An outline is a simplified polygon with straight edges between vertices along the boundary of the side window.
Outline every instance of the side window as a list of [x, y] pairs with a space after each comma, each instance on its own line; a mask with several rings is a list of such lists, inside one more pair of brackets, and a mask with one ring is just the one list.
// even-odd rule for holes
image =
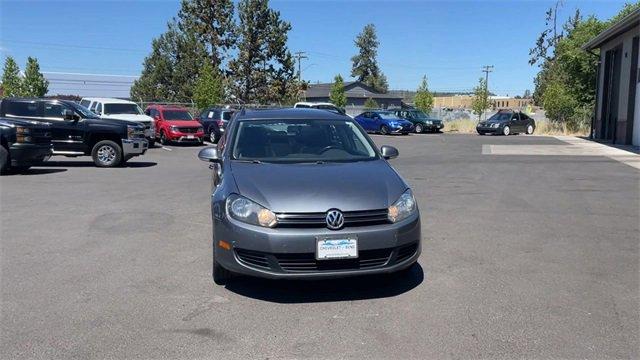
[[144, 115], [151, 116], [151, 112], [150, 109], [145, 109], [144, 113], [146, 114]]
[[57, 103], [45, 103], [44, 106], [44, 117], [49, 118], [60, 120], [62, 120], [63, 119], [62, 112], [64, 108], [61, 104]]
[[365, 112], [363, 115], [364, 118], [371, 118], [371, 113], [369, 112]]
[[97, 103], [98, 102], [92, 102], [89, 109], [92, 111], [95, 111]]
[[102, 112], [102, 103], [98, 103], [96, 107], [95, 111], [97, 114], [101, 114]]
[[38, 110], [38, 102], [31, 102], [9, 101], [6, 110], [6, 114], [15, 116], [24, 117], [39, 117]]
[[519, 121], [520, 118], [519, 117], [518, 113], [514, 112], [512, 115], [512, 120]]

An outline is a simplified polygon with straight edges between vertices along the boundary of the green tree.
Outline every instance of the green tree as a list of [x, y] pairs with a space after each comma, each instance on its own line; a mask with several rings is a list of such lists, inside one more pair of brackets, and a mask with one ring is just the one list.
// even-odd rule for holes
[[218, 104], [222, 103], [224, 99], [224, 88], [223, 79], [217, 70], [214, 69], [210, 62], [205, 62], [205, 63], [196, 82], [193, 97], [193, 99], [199, 109], [201, 109]]
[[20, 71], [18, 65], [12, 57], [8, 56], [5, 61], [2, 79], [2, 85], [4, 93], [4, 96], [10, 97], [21, 96], [23, 95], [23, 81], [20, 75]]
[[151, 101], [189, 102], [192, 98], [196, 80], [207, 58], [206, 51], [203, 44], [198, 41], [194, 34], [185, 33], [179, 29], [177, 24], [174, 20], [168, 23], [167, 31], [152, 41], [152, 53], [144, 59], [142, 75], [135, 81], [130, 91], [131, 97], [137, 100]]
[[347, 97], [345, 92], [344, 81], [341, 75], [339, 74], [335, 76], [333, 85], [331, 86], [330, 93], [330, 101], [338, 107], [343, 108], [347, 105]]
[[479, 78], [478, 86], [475, 87], [473, 91], [472, 109], [474, 114], [478, 115], [479, 120], [481, 116], [489, 106], [488, 91], [485, 80], [483, 78]]
[[426, 76], [423, 76], [422, 81], [416, 92], [414, 99], [414, 103], [417, 108], [422, 111], [426, 113], [430, 113], [433, 107], [434, 101], [434, 97], [428, 89], [428, 85]]
[[354, 42], [358, 50], [358, 54], [351, 58], [352, 64], [351, 76], [380, 92], [387, 92], [388, 88], [388, 84], [386, 78], [379, 68], [377, 61], [377, 51], [379, 44], [376, 33], [375, 25], [369, 24], [364, 27], [362, 32], [357, 36]]
[[364, 108], [367, 109], [375, 109], [379, 107], [378, 103], [374, 100], [371, 98], [367, 98], [367, 99], [364, 104]]
[[183, 32], [193, 34], [202, 44], [206, 44], [206, 50], [213, 66], [215, 71], [220, 69], [223, 61], [226, 57], [227, 52], [235, 46], [236, 34], [236, 30], [234, 22], [234, 6], [232, 0], [181, 0], [181, 8], [178, 14], [180, 27]]
[[548, 119], [560, 124], [564, 124], [573, 116], [578, 103], [578, 101], [572, 96], [571, 92], [562, 81], [556, 80], [550, 83], [547, 87], [543, 98], [544, 100], [543, 105]]
[[45, 96], [48, 91], [48, 86], [49, 82], [45, 79], [43, 75], [40, 71], [40, 67], [36, 58], [28, 57], [24, 75], [22, 90], [23, 88], [23, 96], [32, 97], [40, 97]]
[[241, 0], [238, 4], [239, 29], [238, 36], [238, 52], [236, 57], [230, 61], [229, 68], [233, 77], [233, 95], [240, 103], [287, 103], [298, 97], [301, 84], [295, 80], [294, 60], [286, 45], [291, 25], [280, 18], [280, 13], [269, 8], [268, 0]]

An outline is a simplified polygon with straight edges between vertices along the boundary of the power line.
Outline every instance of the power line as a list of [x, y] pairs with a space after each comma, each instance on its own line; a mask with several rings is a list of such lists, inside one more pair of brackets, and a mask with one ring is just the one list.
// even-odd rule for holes
[[[488, 81], [489, 73], [493, 71], [494, 66], [492, 65], [484, 65], [483, 68], [482, 72], [485, 72], [485, 92], [484, 100], [485, 102], [488, 97]], [[484, 112], [485, 121], [486, 119], [486, 112], [482, 111]], [[486, 108], [488, 104], [485, 104], [485, 108]]]
[[306, 52], [302, 51], [297, 51], [299, 52], [295, 52], [295, 58], [297, 59], [298, 65], [298, 80], [300, 83], [302, 78], [301, 67], [301, 60], [304, 59], [308, 59], [307, 55], [306, 57]]

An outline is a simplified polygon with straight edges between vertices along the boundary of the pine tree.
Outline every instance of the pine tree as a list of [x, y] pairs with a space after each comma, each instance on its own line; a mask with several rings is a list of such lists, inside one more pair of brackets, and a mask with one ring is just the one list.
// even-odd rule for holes
[[428, 89], [427, 79], [424, 75], [422, 81], [415, 95], [414, 101], [416, 108], [426, 113], [430, 113], [433, 107], [434, 101], [434, 97]]
[[43, 75], [40, 71], [40, 67], [36, 58], [28, 57], [26, 66], [25, 70], [25, 74], [23, 82], [23, 96], [30, 97], [41, 97], [45, 95], [48, 91], [48, 86], [49, 82], [45, 79]]
[[236, 31], [234, 21], [234, 6], [232, 0], [181, 0], [181, 8], [178, 15], [180, 20], [180, 27], [183, 32], [194, 34], [201, 43], [206, 44], [206, 50], [213, 66], [215, 71], [220, 69], [228, 51], [233, 48], [236, 38]]
[[341, 75], [339, 74], [334, 77], [334, 83], [330, 90], [330, 101], [335, 105], [340, 108], [344, 108], [347, 103], [347, 97], [345, 92], [344, 81]]
[[131, 89], [131, 97], [137, 100], [153, 101], [190, 102], [192, 98], [196, 80], [207, 58], [206, 50], [193, 34], [182, 32], [174, 20], [168, 24], [167, 31], [152, 41], [152, 53], [145, 58], [141, 77], [135, 81]]
[[214, 70], [212, 65], [208, 62], [206, 62], [203, 67], [197, 80], [194, 91], [193, 99], [199, 109], [201, 109], [218, 104], [222, 103], [224, 99], [224, 88], [223, 79], [217, 70]]
[[238, 39], [238, 55], [230, 62], [229, 67], [233, 77], [233, 95], [239, 102], [248, 103], [276, 103], [288, 102], [298, 94], [301, 85], [295, 81], [294, 60], [286, 45], [291, 25], [287, 22], [280, 19], [280, 13], [269, 8], [267, 0], [241, 0], [238, 5], [239, 26]]
[[23, 96], [23, 82], [21, 77], [19, 68], [17, 64], [13, 58], [9, 56], [5, 61], [2, 79], [2, 85], [4, 96], [8, 97]]
[[369, 24], [364, 27], [362, 32], [357, 36], [354, 42], [358, 50], [358, 54], [351, 58], [352, 66], [351, 76], [380, 92], [386, 92], [388, 88], [387, 80], [380, 70], [377, 61], [377, 49], [379, 45], [374, 24]]
[[364, 108], [367, 109], [375, 109], [379, 107], [378, 103], [374, 100], [371, 98], [367, 98], [367, 99], [364, 104]]

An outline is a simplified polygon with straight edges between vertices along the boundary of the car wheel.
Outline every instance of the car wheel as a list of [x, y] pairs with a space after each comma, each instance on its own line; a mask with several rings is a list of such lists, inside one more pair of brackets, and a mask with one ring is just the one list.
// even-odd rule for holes
[[527, 135], [529, 135], [533, 134], [534, 130], [533, 126], [530, 123], [527, 127], [526, 132]]
[[122, 161], [123, 157], [121, 148], [118, 144], [113, 141], [109, 140], [103, 140], [94, 145], [92, 152], [92, 157], [96, 166], [101, 167], [114, 167], [119, 165]]
[[507, 136], [510, 135], [510, 130], [509, 126], [504, 126], [503, 131], [503, 135]]
[[415, 127], [415, 132], [417, 133], [421, 133], [425, 130], [424, 129], [422, 124], [417, 124]]
[[383, 135], [388, 135], [389, 133], [389, 129], [386, 125], [382, 125], [380, 129], [380, 133]]
[[10, 163], [8, 150], [4, 147], [5, 146], [0, 145], [0, 175], [5, 174], [8, 172]]
[[214, 130], [211, 130], [210, 133], [209, 138], [210, 142], [216, 144], [218, 142], [219, 138]]
[[161, 131], [160, 138], [160, 143], [163, 145], [168, 145], [169, 142], [165, 135], [164, 131]]
[[232, 273], [223, 267], [215, 261], [215, 254], [213, 260], [212, 272], [212, 276], [215, 284], [220, 285], [224, 285], [228, 282], [232, 275]]
[[153, 148], [155, 145], [155, 140], [149, 140], [148, 148], [149, 146], [149, 148]]
[[15, 173], [23, 173], [27, 171], [27, 170], [31, 168], [31, 166], [29, 165], [27, 166], [13, 166], [11, 167], [11, 171]]

